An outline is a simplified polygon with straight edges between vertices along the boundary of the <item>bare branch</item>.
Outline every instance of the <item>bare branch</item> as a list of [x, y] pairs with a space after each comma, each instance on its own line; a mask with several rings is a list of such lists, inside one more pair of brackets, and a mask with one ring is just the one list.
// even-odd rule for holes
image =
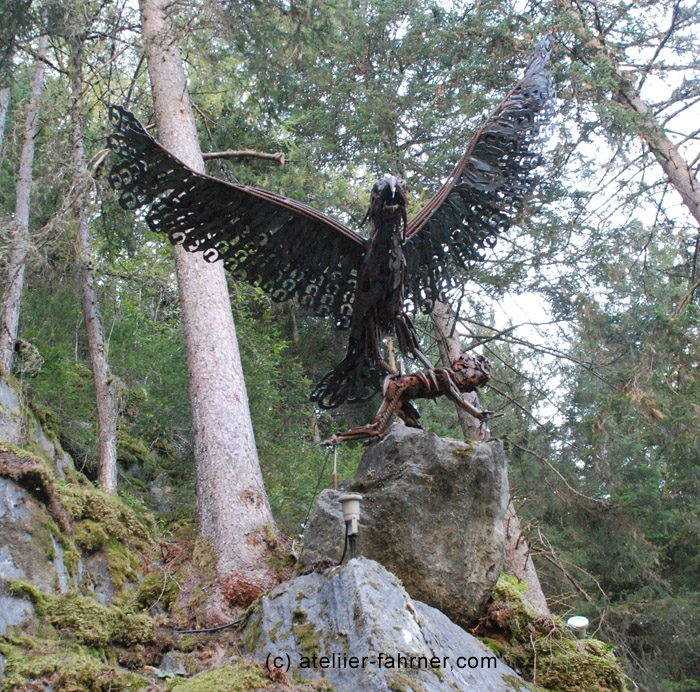
[[561, 473], [546, 459], [537, 453], [516, 443], [514, 440], [506, 436], [505, 439], [516, 448], [533, 456], [552, 471], [564, 484], [569, 491], [570, 492], [578, 497], [594, 503], [607, 509], [610, 509], [614, 506], [609, 502], [586, 495], [578, 491], [572, 487]]
[[243, 150], [233, 150], [202, 153], [204, 160], [223, 159], [237, 159], [254, 158], [275, 161], [280, 165], [284, 165], [285, 161], [283, 152], [269, 153], [245, 149]]

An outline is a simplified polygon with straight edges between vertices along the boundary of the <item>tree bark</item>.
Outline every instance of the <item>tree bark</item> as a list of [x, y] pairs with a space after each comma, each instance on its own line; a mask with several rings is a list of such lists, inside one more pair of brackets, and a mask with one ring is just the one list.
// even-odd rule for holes
[[[510, 496], [506, 512], [505, 523], [505, 560], [504, 571], [508, 574], [516, 577], [527, 585], [527, 595], [533, 606], [543, 615], [550, 616], [550, 612], [532, 559], [527, 541], [522, 531], [512, 498]], [[436, 301], [431, 317], [443, 365], [447, 367], [458, 357], [462, 350], [460, 341], [455, 331], [456, 317], [447, 304]], [[455, 405], [456, 410], [465, 440], [487, 440], [490, 436], [487, 426], [459, 406]], [[473, 406], [480, 408], [477, 392], [461, 394]]]
[[7, 114], [9, 107], [11, 92], [10, 87], [0, 88], [0, 158], [1, 158]]
[[8, 275], [2, 302], [1, 317], [2, 330], [0, 334], [0, 365], [5, 373], [11, 373], [14, 356], [14, 347], [17, 338], [24, 281], [26, 261], [29, 250], [29, 213], [35, 145], [35, 139], [38, 127], [39, 109], [44, 81], [45, 63], [43, 59], [46, 55], [48, 36], [44, 34], [39, 41], [38, 59], [35, 66], [25, 124], [17, 187], [17, 193], [12, 240], [12, 248], [8, 268]]
[[575, 20], [575, 34], [587, 49], [606, 62], [615, 81], [618, 89], [615, 99], [619, 104], [640, 116], [639, 136], [644, 140], [671, 183], [679, 193], [685, 206], [700, 225], [700, 186], [690, 167], [671, 140], [667, 136], [663, 127], [655, 118], [628, 77], [622, 73], [618, 64], [608, 50], [603, 41], [589, 29], [580, 11], [568, 0], [558, 0], [560, 8]]
[[546, 616], [552, 617], [533, 561], [530, 552], [529, 546], [521, 528], [512, 497], [510, 496], [506, 512], [505, 525], [506, 540], [505, 545], [506, 559], [504, 569], [506, 574], [517, 577], [521, 581], [527, 585], [527, 598], [537, 611]]
[[98, 485], [112, 494], [117, 491], [117, 430], [118, 414], [116, 398], [108, 360], [107, 348], [97, 300], [92, 252], [92, 243], [87, 205], [88, 175], [83, 132], [82, 105], [83, 84], [82, 77], [82, 44], [75, 34], [71, 41], [72, 93], [72, 120], [74, 183], [76, 194], [75, 207], [78, 223], [78, 244], [79, 292], [85, 320], [92, 373], [96, 396], [99, 453], [98, 464]]
[[[441, 359], [444, 366], [449, 367], [459, 356], [462, 350], [460, 340], [455, 334], [455, 316], [448, 305], [440, 301], [436, 301], [431, 316]], [[458, 418], [465, 440], [483, 440], [488, 439], [489, 435], [487, 424], [483, 423], [459, 406], [455, 405]], [[474, 392], [462, 393], [462, 399], [479, 409], [478, 393]]]
[[[263, 591], [277, 583], [278, 578], [268, 564], [271, 548], [266, 541], [274, 524], [260, 469], [223, 265], [206, 263], [199, 255], [186, 253], [181, 247], [175, 247], [175, 258], [188, 359], [196, 470], [198, 524], [199, 532], [211, 542], [218, 556], [217, 570], [222, 591], [231, 605], [247, 605]], [[141, 0], [143, 33], [160, 142], [171, 152], [195, 170], [203, 172], [204, 166], [174, 26], [165, 11], [166, 0]]]

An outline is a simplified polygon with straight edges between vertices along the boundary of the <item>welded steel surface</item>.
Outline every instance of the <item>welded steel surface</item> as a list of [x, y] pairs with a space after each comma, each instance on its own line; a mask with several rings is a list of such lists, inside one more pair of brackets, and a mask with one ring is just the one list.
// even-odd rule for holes
[[538, 180], [535, 174], [553, 110], [554, 94], [546, 67], [552, 46], [551, 36], [540, 40], [522, 79], [476, 133], [454, 170], [427, 205], [410, 221], [406, 215], [407, 189], [405, 181], [389, 176], [373, 186], [367, 218], [372, 226], [368, 240], [343, 224], [299, 202], [268, 191], [227, 182], [193, 171], [158, 144], [132, 114], [120, 107], [112, 107], [109, 115], [116, 131], [107, 140], [120, 159], [108, 175], [123, 208], [133, 210], [145, 207], [148, 227], [189, 251], [199, 251], [208, 262], [220, 260], [237, 277], [260, 286], [277, 302], [294, 298], [320, 316], [330, 317], [338, 328], [350, 330], [346, 357], [319, 382], [311, 398], [323, 409], [369, 398], [391, 371], [382, 354], [382, 340], [392, 330], [404, 355], [418, 358], [428, 369], [432, 367], [423, 354], [409, 314], [418, 309], [429, 313], [437, 299], [449, 302], [451, 290], [463, 283], [466, 271], [485, 258], [484, 250], [493, 246], [499, 234], [511, 226]]
[[440, 396], [446, 396], [483, 422], [494, 415], [489, 412], [479, 411], [462, 399], [461, 394], [471, 392], [485, 385], [490, 378], [491, 366], [490, 361], [485, 357], [462, 354], [448, 367], [434, 368], [424, 372], [414, 372], [406, 374], [393, 374], [386, 377], [382, 391], [383, 401], [372, 423], [335, 434], [322, 444], [327, 445], [335, 445], [352, 440], [371, 438], [382, 438], [397, 414], [407, 426], [423, 429], [418, 410], [410, 403], [412, 399], [435, 399]]

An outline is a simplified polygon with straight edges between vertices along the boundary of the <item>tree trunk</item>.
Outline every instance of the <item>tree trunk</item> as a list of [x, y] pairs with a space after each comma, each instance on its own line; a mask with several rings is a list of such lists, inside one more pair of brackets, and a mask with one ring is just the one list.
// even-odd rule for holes
[[[459, 356], [462, 350], [460, 341], [455, 332], [455, 316], [448, 305], [440, 301], [436, 301], [431, 315], [435, 334], [442, 362], [445, 367], [449, 367]], [[484, 440], [489, 438], [488, 427], [461, 407], [455, 405], [459, 422], [466, 440]], [[479, 409], [478, 393], [474, 392], [462, 393], [463, 399]]]
[[505, 548], [506, 559], [504, 569], [506, 574], [517, 577], [521, 581], [527, 585], [527, 597], [531, 604], [543, 615], [550, 617], [551, 615], [534, 563], [530, 554], [529, 546], [521, 528], [512, 497], [510, 497], [506, 511], [505, 526], [506, 541]]
[[[543, 615], [550, 616], [550, 612], [524, 535], [511, 496], [507, 507], [505, 521], [505, 560], [504, 571], [508, 574], [516, 577], [527, 585], [528, 598], [534, 607]], [[460, 341], [455, 331], [456, 317], [447, 304], [436, 301], [431, 317], [443, 365], [448, 366], [458, 357], [462, 350]], [[455, 406], [465, 440], [489, 440], [488, 427], [459, 406]], [[469, 403], [479, 408], [478, 394], [474, 392], [461, 394]]]
[[[222, 263], [207, 264], [199, 254], [189, 254], [180, 247], [175, 247], [175, 257], [188, 359], [196, 470], [198, 525], [200, 533], [211, 542], [217, 554], [219, 583], [230, 604], [247, 605], [265, 589], [277, 584], [278, 578], [268, 564], [271, 548], [266, 541], [274, 524], [259, 465], [226, 281]], [[144, 40], [160, 142], [194, 170], [203, 171], [204, 166], [174, 27], [165, 12], [167, 0], [141, 0]]]
[[646, 143], [672, 184], [680, 195], [685, 205], [695, 219], [700, 225], [700, 186], [688, 164], [668, 137], [663, 127], [656, 119], [631, 82], [621, 71], [619, 66], [601, 39], [588, 28], [580, 11], [574, 7], [570, 0], [558, 0], [560, 8], [574, 20], [576, 35], [589, 51], [593, 52], [607, 63], [619, 89], [616, 98], [618, 103], [641, 116], [641, 126], [638, 133]]
[[1, 158], [7, 114], [9, 107], [11, 92], [10, 87], [0, 88], [0, 158]]
[[95, 386], [99, 444], [98, 481], [101, 488], [113, 493], [117, 491], [117, 404], [108, 359], [106, 342], [101, 322], [95, 287], [94, 268], [92, 258], [92, 243], [87, 205], [88, 175], [84, 143], [82, 112], [82, 46], [78, 38], [73, 37], [71, 48], [72, 76], [72, 97], [73, 159], [76, 197], [75, 204], [78, 221], [78, 241], [79, 291], [85, 320], [93, 380]]
[[14, 347], [17, 338], [24, 281], [26, 260], [29, 249], [29, 206], [31, 193], [35, 140], [38, 127], [39, 108], [44, 81], [45, 65], [44, 61], [49, 37], [43, 34], [39, 41], [38, 57], [34, 72], [26, 118], [17, 187], [17, 194], [11, 245], [12, 250], [8, 266], [8, 276], [2, 303], [2, 331], [0, 335], [0, 365], [5, 373], [10, 374], [14, 357]]

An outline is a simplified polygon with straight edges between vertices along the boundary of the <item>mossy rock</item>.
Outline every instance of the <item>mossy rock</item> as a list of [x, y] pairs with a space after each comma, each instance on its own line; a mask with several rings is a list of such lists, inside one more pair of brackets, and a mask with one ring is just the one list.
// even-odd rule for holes
[[169, 576], [166, 572], [152, 572], [146, 575], [141, 583], [134, 599], [135, 603], [143, 608], [152, 608], [156, 603], [160, 603], [165, 610], [170, 610], [179, 592], [179, 587], [177, 581]]
[[556, 648], [543, 666], [538, 666], [538, 683], [546, 689], [570, 692], [604, 692], [624, 690], [624, 677], [617, 661], [609, 646], [598, 640], [591, 639], [587, 640], [558, 641]]
[[109, 537], [102, 527], [101, 523], [90, 519], [79, 522], [76, 528], [74, 535], [74, 539], [83, 551], [90, 553], [98, 551], [107, 544]]
[[13, 594], [27, 598], [34, 604], [37, 614], [45, 617], [51, 625], [58, 630], [69, 632], [79, 643], [98, 648], [113, 644], [128, 646], [153, 642], [156, 623], [147, 613], [127, 613], [115, 607], [107, 607], [88, 597], [73, 595], [62, 597], [53, 597], [20, 580], [10, 580], [8, 585]]
[[537, 682], [531, 689], [561, 692], [624, 692], [626, 677], [610, 646], [596, 639], [577, 640], [560, 618], [542, 618], [529, 604], [518, 581], [502, 575], [493, 591], [494, 602], [489, 608], [485, 617], [487, 637], [482, 637], [482, 641], [501, 656], [505, 663], [518, 670], [526, 679]]
[[25, 490], [47, 507], [63, 531], [67, 532], [71, 530], [69, 515], [57, 494], [57, 485], [53, 472], [41, 458], [13, 445], [0, 441], [0, 476], [11, 478], [16, 484]]
[[78, 641], [94, 647], [102, 647], [112, 643], [126, 646], [149, 643], [154, 640], [155, 621], [145, 613], [127, 614], [116, 608], [108, 608], [89, 598], [75, 595], [58, 600], [49, 608], [47, 613], [51, 624], [58, 628], [70, 631]]
[[263, 689], [272, 685], [271, 681], [264, 676], [259, 666], [244, 662], [240, 662], [200, 674], [188, 680], [171, 682], [168, 688], [169, 692], [246, 692], [250, 690]]
[[293, 613], [292, 620], [292, 630], [299, 649], [305, 656], [312, 657], [321, 653], [321, 646], [320, 635], [312, 623], [306, 621], [307, 617], [305, 612], [298, 607]]
[[20, 692], [51, 688], [56, 692], [135, 692], [148, 686], [148, 680], [132, 672], [124, 670], [104, 662], [97, 654], [74, 643], [68, 643], [56, 640], [42, 640], [25, 636], [10, 636], [0, 637], [0, 652], [5, 658], [4, 680], [2, 687], [3, 692]]
[[113, 538], [109, 538], [107, 545], [104, 551], [106, 555], [111, 580], [118, 593], [126, 584], [138, 582], [138, 570], [142, 567], [140, 557], [135, 553], [127, 548], [124, 544]]
[[116, 496], [94, 487], [64, 482], [56, 484], [56, 488], [61, 502], [76, 522], [92, 521], [98, 523], [105, 534], [120, 541], [129, 541], [140, 550], [155, 547], [152, 535], [154, 528], [154, 520], [146, 515], [139, 517]]
[[30, 584], [24, 581], [15, 579], [9, 579], [7, 583], [8, 588], [13, 595], [30, 601], [33, 605], [38, 616], [44, 616], [53, 603], [52, 597]]

